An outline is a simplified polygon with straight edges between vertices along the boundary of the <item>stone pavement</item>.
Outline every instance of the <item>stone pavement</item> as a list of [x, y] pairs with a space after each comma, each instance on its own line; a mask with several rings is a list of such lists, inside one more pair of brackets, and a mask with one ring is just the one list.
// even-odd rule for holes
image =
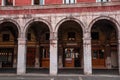
[[37, 75], [33, 74], [20, 76], [16, 75], [11, 75], [7, 74], [9, 75], [0, 75], [0, 80], [120, 80], [120, 76], [118, 75], [89, 75], [91, 76], [83, 75], [73, 75], [75, 74], [71, 75], [73, 74], [69, 75], [59, 75], [55, 76], [45, 75]]
[[50, 76], [49, 74], [49, 70], [45, 69], [27, 69], [27, 73], [24, 75], [20, 76], [16, 75], [16, 69], [5, 69], [7, 68], [3, 69], [4, 68], [0, 69], [0, 80], [120, 80], [120, 75], [118, 75], [119, 73], [118, 74], [118, 69], [110, 69], [112, 70], [102, 69], [99, 70], [95, 69], [93, 71], [93, 75], [88, 75], [90, 76], [84, 75], [83, 74], [83, 69], [60, 69], [57, 76]]

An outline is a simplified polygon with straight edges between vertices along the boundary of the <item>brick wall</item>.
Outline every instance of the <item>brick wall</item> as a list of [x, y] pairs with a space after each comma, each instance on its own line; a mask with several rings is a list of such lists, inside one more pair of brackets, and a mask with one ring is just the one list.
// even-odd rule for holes
[[30, 5], [31, 5], [31, 0], [15, 0], [15, 5], [17, 6]]
[[[63, 2], [63, 0], [45, 0], [45, 4], [62, 4]], [[96, 2], [96, 0], [77, 0], [78, 3], [83, 2]]]
[[114, 2], [115, 1], [120, 1], [120, 0], [110, 0]]
[[1, 6], [1, 1], [3, 0], [0, 0], [0, 4]]
[[96, 2], [96, 0], [77, 0], [78, 3], [83, 2]]
[[47, 5], [48, 4], [62, 4], [62, 0], [45, 0], [45, 4]]
[[[32, 1], [31, 3], [32, 0], [15, 0], [15, 5], [18, 6], [31, 5]], [[45, 5], [54, 4], [63, 4], [63, 0], [45, 0]], [[86, 2], [96, 2], [96, 0], [77, 0], [77, 3]], [[120, 1], [120, 0], [110, 0], [113, 1]], [[1, 6], [1, 1], [3, 0], [0, 0], [0, 4]]]

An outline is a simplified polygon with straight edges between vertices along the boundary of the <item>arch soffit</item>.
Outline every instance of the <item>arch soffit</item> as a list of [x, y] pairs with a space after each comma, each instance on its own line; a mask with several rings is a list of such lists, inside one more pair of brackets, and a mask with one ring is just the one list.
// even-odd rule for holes
[[104, 19], [112, 22], [115, 24], [115, 28], [118, 34], [119, 30], [120, 31], [119, 27], [120, 25], [114, 18], [106, 16], [102, 16], [98, 17], [92, 20], [89, 25], [89, 28], [88, 28], [91, 33], [92, 26], [95, 25], [93, 24], [100, 20]]
[[0, 20], [0, 24], [1, 24], [5, 22], [10, 22], [14, 24], [15, 25], [16, 25], [18, 31], [18, 35], [21, 31], [21, 29], [19, 24], [17, 24], [19, 23], [15, 21], [15, 20], [7, 18], [3, 18], [5, 19]]
[[82, 31], [84, 31], [84, 27], [85, 28], [83, 23], [79, 20], [75, 18], [70, 18], [72, 17], [68, 18], [70, 17], [66, 18], [64, 18], [58, 22], [56, 26], [54, 31], [57, 32], [58, 32], [59, 29], [61, 24], [63, 24], [65, 22], [70, 20], [73, 21], [77, 22], [81, 27], [82, 29]]
[[25, 25], [24, 30], [23, 28], [25, 34], [29, 28], [31, 23], [36, 22], [36, 21], [45, 23], [48, 27], [51, 33], [53, 30], [50, 23], [46, 20], [45, 19], [37, 18], [38, 19], [34, 18], [36, 19], [32, 19], [28, 21]]

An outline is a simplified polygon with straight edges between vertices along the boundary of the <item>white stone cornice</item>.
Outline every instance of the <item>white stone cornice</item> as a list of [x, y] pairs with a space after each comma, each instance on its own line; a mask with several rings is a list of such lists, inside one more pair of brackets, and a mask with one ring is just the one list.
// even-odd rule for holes
[[[68, 8], [81, 7], [96, 7], [109, 6], [113, 6], [120, 5], [120, 1], [112, 2], [113, 3], [109, 2], [103, 4], [94, 2], [93, 2], [91, 6], [91, 3], [86, 3], [72, 4], [67, 5], [61, 4], [51, 5], [37, 6], [38, 5], [34, 6], [36, 5], [33, 6], [33, 1], [31, 1], [31, 5], [29, 6], [23, 6], [25, 7], [17, 6], [18, 7], [9, 6], [9, 8], [7, 7], [2, 7], [2, 9], [6, 10], [10, 9], [8, 10], [14, 10], [18, 9], [16, 10], [25, 9], [44, 9], [57, 8], [55, 9], [62, 8]], [[2, 6], [4, 6], [4, 4], [6, 3], [2, 2]], [[1, 0], [3, 1], [5, 0]]]

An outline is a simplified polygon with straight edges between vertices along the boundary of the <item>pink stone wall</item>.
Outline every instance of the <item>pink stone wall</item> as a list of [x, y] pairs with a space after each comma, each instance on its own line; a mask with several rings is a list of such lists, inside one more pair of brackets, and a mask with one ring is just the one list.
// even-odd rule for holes
[[83, 2], [96, 2], [96, 0], [77, 0], [78, 3]]
[[45, 4], [47, 5], [48, 4], [62, 4], [62, 0], [45, 0]]
[[[32, 1], [31, 3], [32, 0], [15, 0], [15, 5], [18, 6], [25, 6], [28, 5], [26, 6], [31, 5]], [[45, 0], [45, 5], [56, 4], [63, 4], [63, 0]], [[88, 2], [96, 2], [96, 0], [77, 0], [77, 3]], [[113, 1], [120, 1], [120, 0], [110, 0]], [[3, 0], [0, 0], [0, 4], [1, 6], [1, 1]]]
[[2, 2], [1, 1], [3, 0], [0, 0], [0, 6]]
[[18, 6], [22, 6], [31, 5], [31, 0], [15, 0], [15, 5]]
[[25, 9], [17, 10], [0, 10], [0, 14], [37, 14], [52, 13], [73, 13], [78, 12], [76, 13], [87, 12], [102, 12], [100, 11], [107, 12], [116, 11], [120, 10], [120, 5], [116, 6], [111, 6], [97, 7], [83, 7], [85, 8], [81, 7], [77, 8], [78, 7], [68, 8], [59, 8], [55, 9], [57, 8], [53, 8], [39, 9], [27, 9], [23, 10]]

